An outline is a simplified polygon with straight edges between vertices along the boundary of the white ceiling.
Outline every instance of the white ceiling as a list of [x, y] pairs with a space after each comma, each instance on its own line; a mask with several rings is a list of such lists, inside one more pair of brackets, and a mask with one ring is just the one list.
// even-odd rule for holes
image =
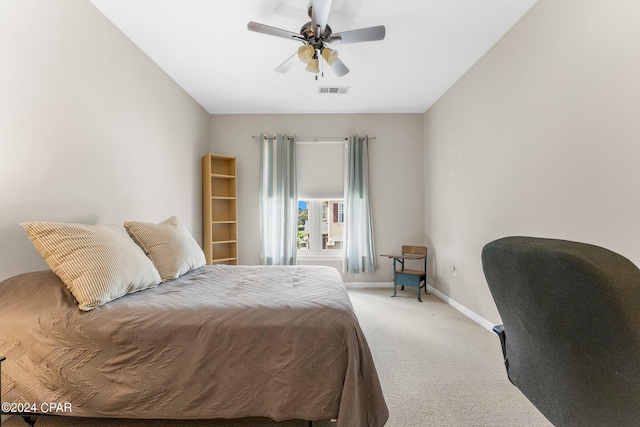
[[[303, 24], [309, 21], [307, 13], [308, 0], [90, 0], [96, 7], [211, 114], [284, 113], [423, 113], [479, 59], [537, 0], [334, 0], [328, 22], [334, 33], [376, 25], [386, 25], [386, 39], [379, 41], [334, 46], [351, 72], [339, 79], [325, 63], [324, 76], [314, 80], [314, 75], [305, 71], [303, 62], [286, 74], [276, 73], [274, 69], [295, 53], [301, 43], [248, 31], [247, 22], [254, 21], [298, 33]], [[329, 95], [318, 93], [318, 86], [350, 86], [350, 93]]]

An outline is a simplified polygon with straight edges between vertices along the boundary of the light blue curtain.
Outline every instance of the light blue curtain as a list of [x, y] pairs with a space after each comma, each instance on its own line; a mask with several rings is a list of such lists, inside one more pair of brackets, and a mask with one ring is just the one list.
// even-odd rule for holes
[[377, 269], [373, 233], [372, 217], [370, 204], [369, 179], [369, 161], [368, 136], [349, 136], [347, 144], [345, 183], [345, 246], [343, 254], [343, 272], [350, 273], [374, 273]]
[[297, 207], [296, 164], [295, 144], [294, 137], [278, 134], [276, 137], [261, 135], [260, 198], [259, 205], [260, 215], [261, 265], [296, 265], [298, 208]]

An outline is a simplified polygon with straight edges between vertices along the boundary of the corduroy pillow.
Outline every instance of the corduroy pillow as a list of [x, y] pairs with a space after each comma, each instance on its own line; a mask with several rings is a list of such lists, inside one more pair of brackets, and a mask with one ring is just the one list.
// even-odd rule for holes
[[176, 217], [172, 217], [158, 224], [128, 221], [123, 225], [131, 237], [151, 260], [158, 271], [163, 282], [177, 278], [190, 271], [202, 267], [207, 263], [203, 252], [186, 227], [181, 224]]
[[79, 303], [79, 309], [87, 311], [127, 294], [148, 288], [157, 286], [161, 281], [159, 274], [150, 261], [121, 228], [115, 225], [98, 225], [46, 222], [28, 222], [22, 224], [35, 247], [55, 273], [62, 280]]

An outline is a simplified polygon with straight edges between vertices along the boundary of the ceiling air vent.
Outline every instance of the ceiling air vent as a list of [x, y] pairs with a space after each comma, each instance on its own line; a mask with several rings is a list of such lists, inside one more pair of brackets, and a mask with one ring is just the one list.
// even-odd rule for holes
[[349, 90], [350, 90], [350, 86], [339, 87], [335, 86], [333, 87], [323, 86], [319, 86], [319, 90], [318, 93], [323, 94], [348, 94]]

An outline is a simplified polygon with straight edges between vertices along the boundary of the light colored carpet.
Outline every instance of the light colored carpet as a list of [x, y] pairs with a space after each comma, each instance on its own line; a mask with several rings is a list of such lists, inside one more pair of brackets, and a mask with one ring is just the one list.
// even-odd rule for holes
[[398, 291], [400, 297], [390, 298], [392, 291], [384, 289], [351, 289], [350, 295], [363, 330], [368, 340], [378, 371], [386, 400], [390, 410], [389, 427], [431, 426], [513, 427], [552, 426], [509, 381], [502, 360], [502, 355], [498, 337], [480, 326], [435, 296], [422, 296], [424, 303], [417, 302], [416, 289]]
[[[445, 426], [476, 427], [527, 427], [552, 425], [520, 393], [506, 378], [498, 337], [487, 331], [433, 295], [427, 296], [422, 304], [417, 301], [415, 288], [400, 292], [398, 297], [391, 299], [389, 289], [349, 289], [354, 307], [372, 351], [390, 413], [387, 427]], [[250, 427], [305, 427], [307, 422], [294, 420], [278, 423], [268, 420], [215, 420], [193, 421], [87, 419], [68, 419], [64, 417], [40, 417], [35, 427]], [[18, 417], [13, 417], [1, 427], [23, 427], [27, 425]], [[314, 427], [336, 426], [329, 422], [313, 422]]]

